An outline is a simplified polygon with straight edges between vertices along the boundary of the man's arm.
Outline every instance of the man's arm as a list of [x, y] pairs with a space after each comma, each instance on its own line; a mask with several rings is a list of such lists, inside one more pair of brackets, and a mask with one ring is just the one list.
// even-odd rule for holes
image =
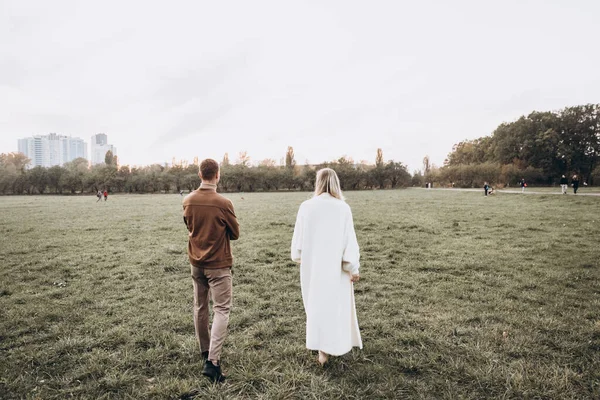
[[187, 231], [191, 231], [188, 222], [188, 218], [186, 216], [186, 207], [184, 204], [183, 209], [183, 221], [186, 226], [186, 228], [189, 230]]
[[239, 224], [236, 216], [231, 201], [228, 206], [224, 211], [225, 220], [230, 240], [237, 240], [239, 237]]

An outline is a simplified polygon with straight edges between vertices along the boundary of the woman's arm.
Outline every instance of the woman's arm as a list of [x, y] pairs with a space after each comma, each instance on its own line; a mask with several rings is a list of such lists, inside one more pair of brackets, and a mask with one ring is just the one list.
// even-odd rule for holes
[[350, 273], [354, 276], [359, 274], [360, 261], [360, 253], [353, 222], [351, 210], [349, 210], [346, 220], [345, 235], [345, 246], [342, 258], [342, 269]]
[[293, 236], [291, 244], [291, 259], [295, 262], [300, 263], [301, 261], [302, 240], [303, 230], [302, 205], [298, 212], [295, 225], [294, 230]]

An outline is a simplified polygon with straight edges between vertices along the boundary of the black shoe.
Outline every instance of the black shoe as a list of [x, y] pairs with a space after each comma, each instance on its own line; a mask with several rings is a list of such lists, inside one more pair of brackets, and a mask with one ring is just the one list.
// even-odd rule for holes
[[201, 353], [201, 356], [203, 360], [208, 360], [209, 355], [209, 351], [205, 351]]
[[209, 378], [214, 382], [221, 382], [225, 381], [226, 377], [226, 376], [222, 374], [220, 365], [215, 366], [210, 360], [206, 360], [202, 373], [203, 375], [208, 377]]

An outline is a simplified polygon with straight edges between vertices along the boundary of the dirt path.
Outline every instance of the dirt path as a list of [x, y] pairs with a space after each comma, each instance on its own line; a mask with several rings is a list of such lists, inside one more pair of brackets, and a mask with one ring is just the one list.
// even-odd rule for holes
[[[500, 189], [496, 190], [496, 193], [518, 194], [533, 195], [533, 194], [540, 195], [562, 195], [560, 188], [555, 191], [550, 192], [544, 191], [538, 191], [526, 189], [525, 192], [521, 192], [521, 190], [502, 190]], [[421, 190], [460, 191], [481, 192], [483, 195], [483, 189], [475, 188], [435, 188], [431, 189], [421, 188], [416, 188]], [[574, 196], [591, 196], [600, 197], [600, 192], [585, 192], [585, 189], [574, 195], [571, 188], [567, 195]]]

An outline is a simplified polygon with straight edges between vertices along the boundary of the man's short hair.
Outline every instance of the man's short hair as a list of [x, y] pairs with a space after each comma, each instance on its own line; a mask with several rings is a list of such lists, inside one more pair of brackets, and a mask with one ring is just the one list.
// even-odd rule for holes
[[215, 160], [211, 159], [206, 159], [201, 162], [200, 167], [200, 172], [202, 180], [211, 180], [215, 178], [219, 169], [219, 164]]

